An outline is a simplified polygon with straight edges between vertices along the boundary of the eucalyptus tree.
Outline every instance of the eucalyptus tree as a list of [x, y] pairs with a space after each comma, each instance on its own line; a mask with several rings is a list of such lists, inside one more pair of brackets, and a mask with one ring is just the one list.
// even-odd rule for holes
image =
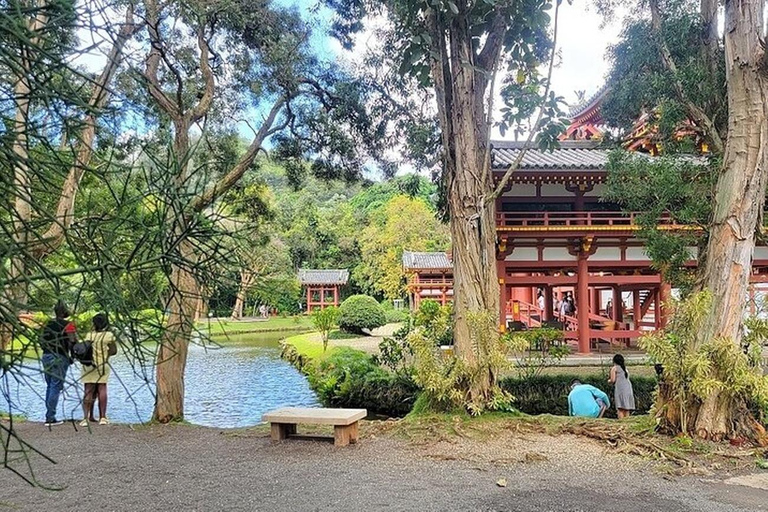
[[[15, 249], [9, 252], [9, 284], [3, 289], [5, 298], [18, 309], [28, 310], [28, 273], [40, 271], [42, 259], [60, 247], [64, 241], [66, 231], [73, 221], [77, 191], [93, 155], [98, 121], [109, 101], [113, 79], [120, 65], [126, 44], [138, 27], [133, 18], [134, 6], [130, 1], [119, 7], [125, 15], [119, 27], [100, 24], [96, 18], [107, 19], [106, 12], [111, 8], [93, 0], [79, 4], [66, 0], [18, 0], [3, 2], [2, 39], [13, 54], [0, 65], [4, 70], [3, 88], [7, 90], [13, 113], [6, 122], [11, 151], [7, 161], [14, 178], [13, 197], [13, 228], [11, 234]], [[108, 35], [102, 46], [109, 46], [103, 70], [94, 77], [67, 63], [83, 54], [74, 32], [81, 26], [97, 27]], [[39, 195], [54, 195], [51, 205], [39, 200]], [[47, 175], [47, 182], [35, 179]]]
[[[755, 242], [761, 231], [768, 177], [768, 154], [763, 150], [768, 134], [768, 104], [765, 99], [768, 91], [768, 55], [765, 48], [764, 2], [745, 0], [704, 0], [700, 2], [650, 0], [635, 5], [645, 17], [626, 28], [624, 42], [617, 47], [624, 55], [616, 58], [613, 78], [630, 78], [617, 81], [615, 97], [608, 104], [608, 115], [614, 115], [622, 103], [649, 108], [659, 107], [647, 101], [655, 97], [662, 107], [662, 128], [673, 131], [680, 121], [687, 120], [697, 136], [711, 148], [711, 174], [684, 163], [671, 170], [663, 165], [657, 166], [686, 193], [676, 200], [671, 196], [666, 204], [695, 215], [705, 232], [695, 289], [707, 291], [712, 300], [698, 302], [704, 309], [691, 342], [691, 350], [708, 352], [704, 374], [713, 376], [699, 391], [698, 400], [684, 401], [679, 395], [661, 396], [676, 429], [686, 429], [678, 420], [683, 413], [691, 419], [688, 429], [700, 436], [717, 439], [727, 436], [753, 435], [753, 425], [741, 392], [734, 393], [727, 385], [735, 376], [733, 368], [723, 367], [715, 347], [720, 340], [730, 340], [730, 350], [737, 352], [745, 333], [743, 313], [749, 286]], [[672, 174], [681, 170], [699, 184], [680, 183]], [[717, 33], [720, 6], [724, 15], [724, 32], [722, 38]], [[701, 206], [703, 195], [710, 203]], [[644, 59], [649, 66], [638, 65]], [[645, 38], [647, 45], [637, 44]]]
[[[143, 63], [134, 62], [134, 72], [149, 100], [148, 119], [154, 120], [158, 135], [166, 133], [170, 140], [168, 152], [155, 164], [156, 172], [170, 178], [165, 196], [169, 291], [166, 306], [168, 321], [157, 352], [157, 393], [154, 419], [165, 423], [183, 418], [184, 376], [188, 347], [194, 327], [195, 306], [205, 268], [201, 261], [207, 254], [196, 231], [205, 222], [208, 210], [250, 170], [270, 139], [280, 148], [280, 156], [296, 164], [311, 155], [314, 169], [328, 176], [359, 177], [365, 156], [360, 152], [372, 130], [370, 121], [360, 103], [366, 91], [314, 56], [309, 41], [311, 31], [298, 12], [266, 1], [227, 0], [162, 2], [145, 0], [143, 4], [146, 23], [146, 56]], [[227, 168], [210, 176], [197, 166], [192, 136], [200, 132], [202, 142], [210, 130], [232, 128], [240, 120], [254, 132], [244, 152]]]
[[[490, 130], [495, 123], [503, 130], [514, 128], [519, 134], [528, 128], [542, 146], [552, 146], [562, 126], [558, 108], [558, 99], [549, 89], [549, 81], [538, 72], [541, 67], [552, 66], [553, 46], [550, 34], [552, 16], [561, 5], [547, 0], [429, 0], [390, 0], [383, 2], [360, 0], [328, 0], [336, 11], [335, 32], [348, 47], [353, 44], [353, 35], [366, 27], [366, 22], [377, 16], [384, 16], [389, 23], [378, 61], [390, 65], [431, 93], [437, 121], [433, 127], [439, 134], [437, 150], [440, 156], [440, 170], [453, 247], [455, 327], [455, 342], [459, 356], [470, 362], [476, 358], [467, 318], [473, 313], [485, 311], [498, 317], [500, 295], [496, 264], [494, 200], [501, 192], [514, 169], [514, 164], [499, 182], [495, 182], [490, 169]], [[487, 375], [472, 386], [471, 397], [481, 402], [489, 399], [488, 392], [495, 376]], [[423, 151], [431, 140], [426, 122], [406, 133]], [[502, 118], [493, 120], [496, 77], [501, 81]]]

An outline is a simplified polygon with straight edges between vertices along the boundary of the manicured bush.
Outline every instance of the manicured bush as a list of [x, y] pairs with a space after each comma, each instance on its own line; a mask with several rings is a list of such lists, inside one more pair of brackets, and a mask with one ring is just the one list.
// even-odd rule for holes
[[419, 389], [408, 376], [390, 373], [376, 364], [371, 356], [361, 351], [345, 347], [341, 347], [336, 349], [321, 361], [310, 367], [303, 361], [303, 367], [312, 388], [318, 395], [323, 404], [330, 407], [365, 408], [370, 413], [396, 417], [406, 415], [412, 407]]
[[[542, 375], [526, 378], [506, 378], [501, 381], [500, 386], [515, 397], [514, 405], [516, 409], [528, 414], [550, 414], [567, 416], [569, 412], [567, 399], [571, 382], [576, 379], [585, 384], [590, 384], [606, 392], [613, 403], [613, 386], [607, 382], [607, 377], [599, 375], [583, 376], [575, 374], [569, 375]], [[636, 403], [636, 414], [644, 414], [649, 411], [653, 403], [657, 380], [652, 377], [631, 377]], [[616, 417], [614, 403], [606, 413], [606, 417]]]
[[404, 309], [395, 310], [397, 309], [391, 309], [386, 311], [385, 310], [386, 322], [387, 324], [394, 323], [401, 323], [406, 321], [409, 316], [409, 312]]
[[345, 300], [340, 307], [340, 313], [338, 323], [341, 328], [346, 331], [359, 334], [364, 334], [362, 329], [373, 329], [382, 326], [386, 324], [386, 316], [383, 309], [373, 297], [362, 295], [353, 295]]

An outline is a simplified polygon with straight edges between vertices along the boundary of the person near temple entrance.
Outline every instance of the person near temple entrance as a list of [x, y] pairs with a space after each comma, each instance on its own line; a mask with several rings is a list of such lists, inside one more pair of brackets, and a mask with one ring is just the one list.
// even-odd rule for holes
[[571, 390], [568, 396], [569, 412], [570, 416], [574, 416], [596, 418], [602, 417], [607, 409], [610, 405], [610, 401], [606, 393], [591, 385], [583, 384], [579, 380], [574, 380], [571, 385]]
[[605, 314], [606, 317], [613, 319], [613, 304], [611, 299], [609, 299], [606, 305]]
[[544, 310], [545, 308], [545, 300], [543, 291], [540, 288], [538, 291], [537, 302], [539, 309]]

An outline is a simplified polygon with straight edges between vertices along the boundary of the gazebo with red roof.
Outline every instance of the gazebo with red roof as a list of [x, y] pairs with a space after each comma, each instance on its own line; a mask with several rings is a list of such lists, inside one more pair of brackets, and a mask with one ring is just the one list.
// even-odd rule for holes
[[305, 288], [306, 302], [306, 313], [310, 313], [316, 309], [323, 309], [329, 306], [338, 306], [340, 302], [340, 291], [342, 287], [346, 285], [349, 279], [349, 271], [345, 269], [300, 269], [298, 277], [303, 288]]

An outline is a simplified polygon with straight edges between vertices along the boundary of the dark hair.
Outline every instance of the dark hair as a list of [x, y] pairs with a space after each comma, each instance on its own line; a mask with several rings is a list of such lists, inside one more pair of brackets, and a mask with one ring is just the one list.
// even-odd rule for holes
[[65, 303], [60, 299], [54, 307], [54, 312], [57, 318], [65, 319], [70, 316], [70, 312]]
[[624, 357], [620, 354], [615, 354], [613, 358], [613, 363], [621, 367], [624, 372], [626, 378], [628, 378], [628, 373], [625, 366], [625, 362]]
[[579, 385], [581, 385], [581, 381], [577, 379], [575, 379], [571, 382], [570, 387], [571, 389], [576, 386]]
[[108, 317], [106, 313], [98, 313], [93, 317], [92, 322], [94, 327], [96, 331], [103, 331], [107, 329], [109, 325]]

